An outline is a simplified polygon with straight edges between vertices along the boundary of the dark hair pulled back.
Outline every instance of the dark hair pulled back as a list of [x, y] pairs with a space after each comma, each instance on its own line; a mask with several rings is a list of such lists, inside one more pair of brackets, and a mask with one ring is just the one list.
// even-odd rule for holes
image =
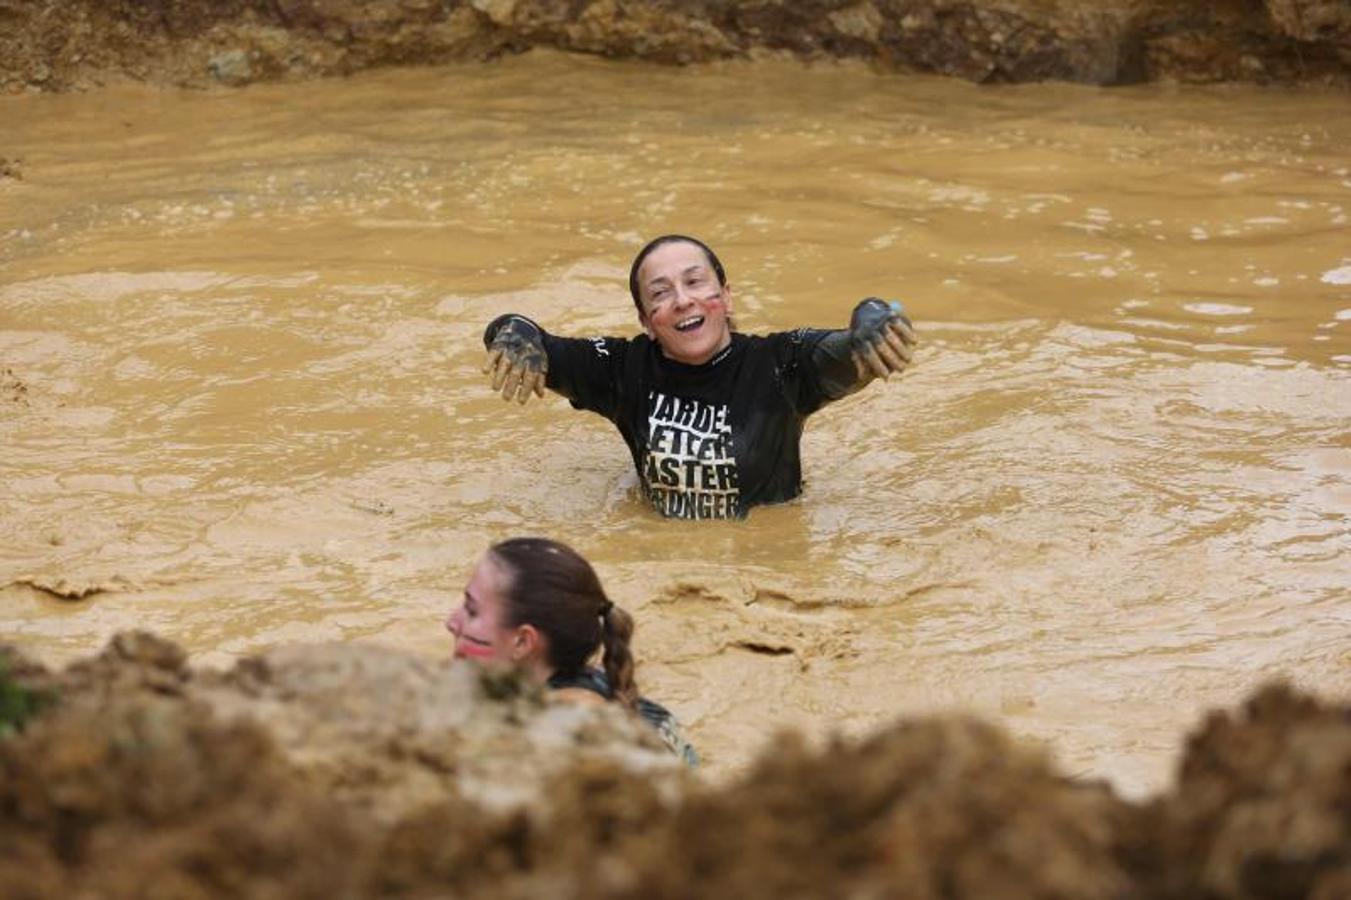
[[706, 256], [721, 286], [726, 286], [726, 277], [723, 265], [712, 249], [699, 239], [681, 234], [666, 234], [658, 237], [650, 241], [639, 251], [632, 264], [629, 276], [629, 287], [632, 298], [640, 314], [644, 312], [642, 305], [639, 281], [639, 271], [646, 258], [660, 246], [671, 243], [686, 242], [699, 247]]
[[632, 709], [639, 698], [634, 678], [634, 662], [629, 646], [635, 626], [631, 616], [608, 599], [592, 566], [568, 545], [545, 538], [512, 538], [492, 545], [489, 552], [509, 570], [510, 582], [505, 591], [507, 623], [511, 626], [530, 624], [546, 638], [549, 664], [559, 674], [570, 675], [581, 672], [598, 648], [604, 647], [602, 665], [616, 701]]

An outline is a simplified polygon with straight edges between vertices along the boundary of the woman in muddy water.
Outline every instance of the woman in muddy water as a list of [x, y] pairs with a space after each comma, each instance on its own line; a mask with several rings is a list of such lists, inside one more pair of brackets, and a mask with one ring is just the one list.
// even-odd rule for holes
[[[464, 591], [463, 602], [447, 617], [446, 628], [455, 637], [455, 657], [488, 660], [516, 665], [529, 679], [547, 685], [558, 699], [581, 703], [616, 702], [634, 712], [655, 728], [668, 747], [690, 765], [697, 765], [697, 755], [681, 734], [673, 715], [662, 706], [638, 695], [634, 677], [634, 663], [629, 645], [635, 625], [631, 616], [608, 599], [592, 566], [578, 553], [562, 543], [542, 538], [514, 538], [493, 545], [479, 560]], [[599, 649], [602, 653], [601, 669], [589, 664]]]
[[630, 450], [645, 497], [663, 516], [690, 519], [743, 518], [751, 506], [791, 500], [801, 492], [800, 440], [805, 418], [826, 404], [855, 392], [875, 378], [902, 372], [912, 361], [916, 334], [898, 303], [868, 297], [855, 306], [848, 329], [835, 330], [805, 328], [758, 337], [735, 332], [731, 316], [732, 294], [721, 261], [705, 243], [684, 235], [664, 235], [643, 246], [630, 267], [629, 288], [644, 335], [631, 339], [608, 337], [581, 339], [555, 337], [524, 316], [505, 314], [488, 325], [483, 339], [489, 353], [484, 370], [505, 399], [525, 403], [532, 393], [542, 397], [546, 387], [566, 397], [575, 408], [597, 412], [616, 424]]

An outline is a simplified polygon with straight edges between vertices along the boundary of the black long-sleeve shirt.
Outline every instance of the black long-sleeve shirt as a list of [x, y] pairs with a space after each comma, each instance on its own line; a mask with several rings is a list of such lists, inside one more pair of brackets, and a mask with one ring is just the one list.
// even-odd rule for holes
[[[567, 397], [575, 408], [596, 412], [615, 424], [629, 448], [646, 498], [661, 515], [687, 519], [742, 518], [753, 505], [790, 501], [801, 492], [800, 440], [805, 419], [828, 402], [858, 389], [869, 379], [858, 376], [848, 349], [848, 332], [804, 328], [761, 336], [733, 333], [730, 345], [705, 364], [689, 365], [667, 359], [649, 337], [562, 338], [540, 331], [548, 358], [547, 387]], [[489, 343], [503, 317], [489, 326], [484, 342]]]

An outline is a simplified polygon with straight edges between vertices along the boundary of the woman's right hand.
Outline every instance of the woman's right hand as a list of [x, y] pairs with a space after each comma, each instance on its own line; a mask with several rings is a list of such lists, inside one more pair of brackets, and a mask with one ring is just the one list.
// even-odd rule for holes
[[542, 333], [534, 323], [521, 317], [512, 316], [506, 319], [496, 330], [488, 344], [488, 353], [483, 372], [489, 374], [492, 388], [501, 391], [504, 401], [515, 399], [523, 405], [533, 393], [543, 398], [548, 366], [548, 358], [543, 344]]
[[901, 373], [912, 363], [916, 337], [913, 327], [899, 302], [870, 297], [860, 302], [853, 312], [849, 329], [851, 349], [859, 379], [866, 381], [876, 376], [886, 380], [889, 375]]

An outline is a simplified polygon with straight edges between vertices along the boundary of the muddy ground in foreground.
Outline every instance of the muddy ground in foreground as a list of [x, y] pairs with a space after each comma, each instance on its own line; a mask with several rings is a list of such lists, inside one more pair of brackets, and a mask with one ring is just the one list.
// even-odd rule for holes
[[1045, 758], [977, 720], [941, 718], [899, 722], [865, 739], [813, 748], [787, 734], [743, 778], [715, 788], [684, 772], [637, 723], [611, 709], [559, 707], [504, 679], [367, 646], [290, 647], [244, 660], [228, 672], [193, 671], [179, 648], [147, 634], [123, 634], [100, 655], [54, 673], [12, 651], [5, 652], [0, 714], [20, 722], [0, 742], [0, 883], [12, 900], [61, 896], [140, 897], [506, 897], [797, 896], [936, 897], [1308, 897], [1326, 900], [1351, 896], [1351, 706], [1328, 704], [1272, 684], [1239, 709], [1214, 713], [1191, 735], [1175, 788], [1145, 804], [1126, 803], [1104, 785], [1067, 779]]

